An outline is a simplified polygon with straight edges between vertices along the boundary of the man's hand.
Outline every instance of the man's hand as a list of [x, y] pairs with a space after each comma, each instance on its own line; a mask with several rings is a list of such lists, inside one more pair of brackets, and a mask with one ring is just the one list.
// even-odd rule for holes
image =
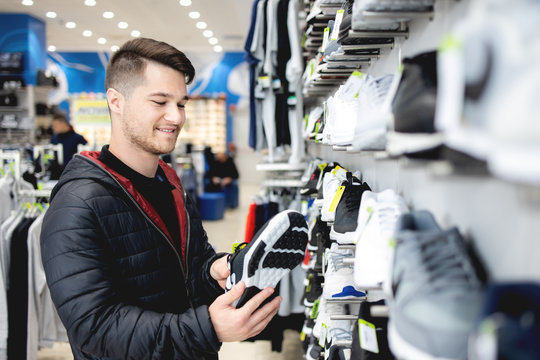
[[216, 280], [221, 287], [225, 289], [226, 284], [226, 280], [229, 275], [229, 271], [227, 261], [228, 256], [223, 256], [212, 263], [210, 270], [210, 274], [214, 280]]
[[282, 299], [278, 296], [271, 301], [259, 309], [260, 305], [275, 291], [271, 288], [266, 288], [252, 298], [241, 307], [237, 309], [232, 306], [232, 303], [240, 297], [246, 288], [244, 282], [239, 282], [228, 292], [220, 296], [210, 305], [209, 310], [211, 320], [218, 338], [221, 342], [240, 341], [250, 338], [260, 333], [268, 324], [278, 311], [280, 303]]

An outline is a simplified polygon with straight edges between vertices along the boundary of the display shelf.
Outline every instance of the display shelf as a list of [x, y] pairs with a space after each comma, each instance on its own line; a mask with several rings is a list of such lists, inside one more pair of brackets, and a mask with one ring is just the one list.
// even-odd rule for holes
[[365, 10], [362, 12], [362, 16], [367, 19], [393, 19], [397, 21], [410, 21], [416, 19], [423, 18], [427, 18], [432, 20], [434, 16], [434, 10], [426, 11], [415, 12], [409, 11], [410, 12], [400, 11], [369, 11]]
[[264, 187], [275, 187], [294, 188], [300, 188], [304, 186], [306, 184], [303, 181], [294, 179], [265, 179], [267, 180], [263, 180], [262, 185]]
[[407, 38], [409, 35], [409, 30], [385, 31], [365, 31], [349, 30], [348, 35], [349, 38], [380, 38], [387, 37], [392, 38], [399, 37], [403, 37]]
[[256, 165], [256, 170], [259, 171], [292, 171], [305, 170], [305, 168], [309, 165], [306, 163], [296, 163], [298, 164], [290, 163], [260, 163]]

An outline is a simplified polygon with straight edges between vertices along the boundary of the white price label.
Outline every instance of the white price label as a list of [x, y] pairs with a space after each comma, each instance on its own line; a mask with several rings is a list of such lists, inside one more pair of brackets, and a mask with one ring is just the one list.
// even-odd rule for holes
[[319, 346], [325, 348], [326, 339], [327, 335], [328, 328], [326, 324], [322, 323], [321, 326], [321, 331], [319, 339]]
[[329, 35], [329, 29], [327, 26], [324, 30], [323, 40], [321, 48], [321, 53], [324, 53], [326, 47], [328, 43]]
[[332, 34], [330, 38], [332, 40], [337, 40], [339, 35], [340, 26], [342, 22], [344, 14], [344, 10], [342, 9], [341, 9], [337, 11], [333, 29]]
[[375, 325], [366, 321], [362, 319], [358, 319], [359, 333], [359, 340], [361, 348], [368, 351], [375, 353], [379, 353], [376, 331]]

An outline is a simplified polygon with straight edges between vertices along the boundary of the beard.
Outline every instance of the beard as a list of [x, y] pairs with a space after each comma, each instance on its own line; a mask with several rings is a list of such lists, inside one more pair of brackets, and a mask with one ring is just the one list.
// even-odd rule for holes
[[146, 152], [156, 155], [170, 154], [174, 150], [179, 132], [179, 130], [177, 130], [174, 138], [167, 139], [163, 139], [158, 136], [154, 127], [152, 128], [151, 133], [147, 134], [128, 120], [125, 120], [122, 128], [125, 136], [131, 144]]

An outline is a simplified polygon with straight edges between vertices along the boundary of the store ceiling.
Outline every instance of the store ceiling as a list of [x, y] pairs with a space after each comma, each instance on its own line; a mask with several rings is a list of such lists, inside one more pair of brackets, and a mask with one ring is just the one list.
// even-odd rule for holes
[[[32, 6], [23, 6], [21, 0], [0, 0], [0, 13], [27, 13], [46, 22], [47, 36], [47, 45], [54, 45], [57, 51], [110, 51], [113, 45], [119, 45], [132, 38], [130, 34], [131, 30], [139, 30], [142, 37], [150, 37], [167, 42], [186, 52], [212, 52], [214, 47], [203, 34], [203, 30], [197, 28], [196, 23], [203, 20], [207, 25], [207, 29], [212, 31], [224, 51], [242, 51], [249, 24], [253, 0], [192, 0], [191, 6], [181, 6], [178, 0], [95, 0], [95, 6], [86, 6], [83, 0], [34, 0]], [[200, 19], [191, 19], [188, 14], [193, 11], [200, 12]], [[101, 15], [106, 11], [114, 12], [114, 18], [106, 19]], [[46, 18], [47, 11], [57, 12], [56, 18]], [[66, 28], [66, 22], [75, 22], [76, 27], [72, 29]], [[127, 29], [118, 28], [118, 22], [127, 22]], [[85, 29], [93, 32], [89, 38], [82, 35]], [[97, 39], [102, 37], [107, 40], [106, 44], [98, 44]]]

